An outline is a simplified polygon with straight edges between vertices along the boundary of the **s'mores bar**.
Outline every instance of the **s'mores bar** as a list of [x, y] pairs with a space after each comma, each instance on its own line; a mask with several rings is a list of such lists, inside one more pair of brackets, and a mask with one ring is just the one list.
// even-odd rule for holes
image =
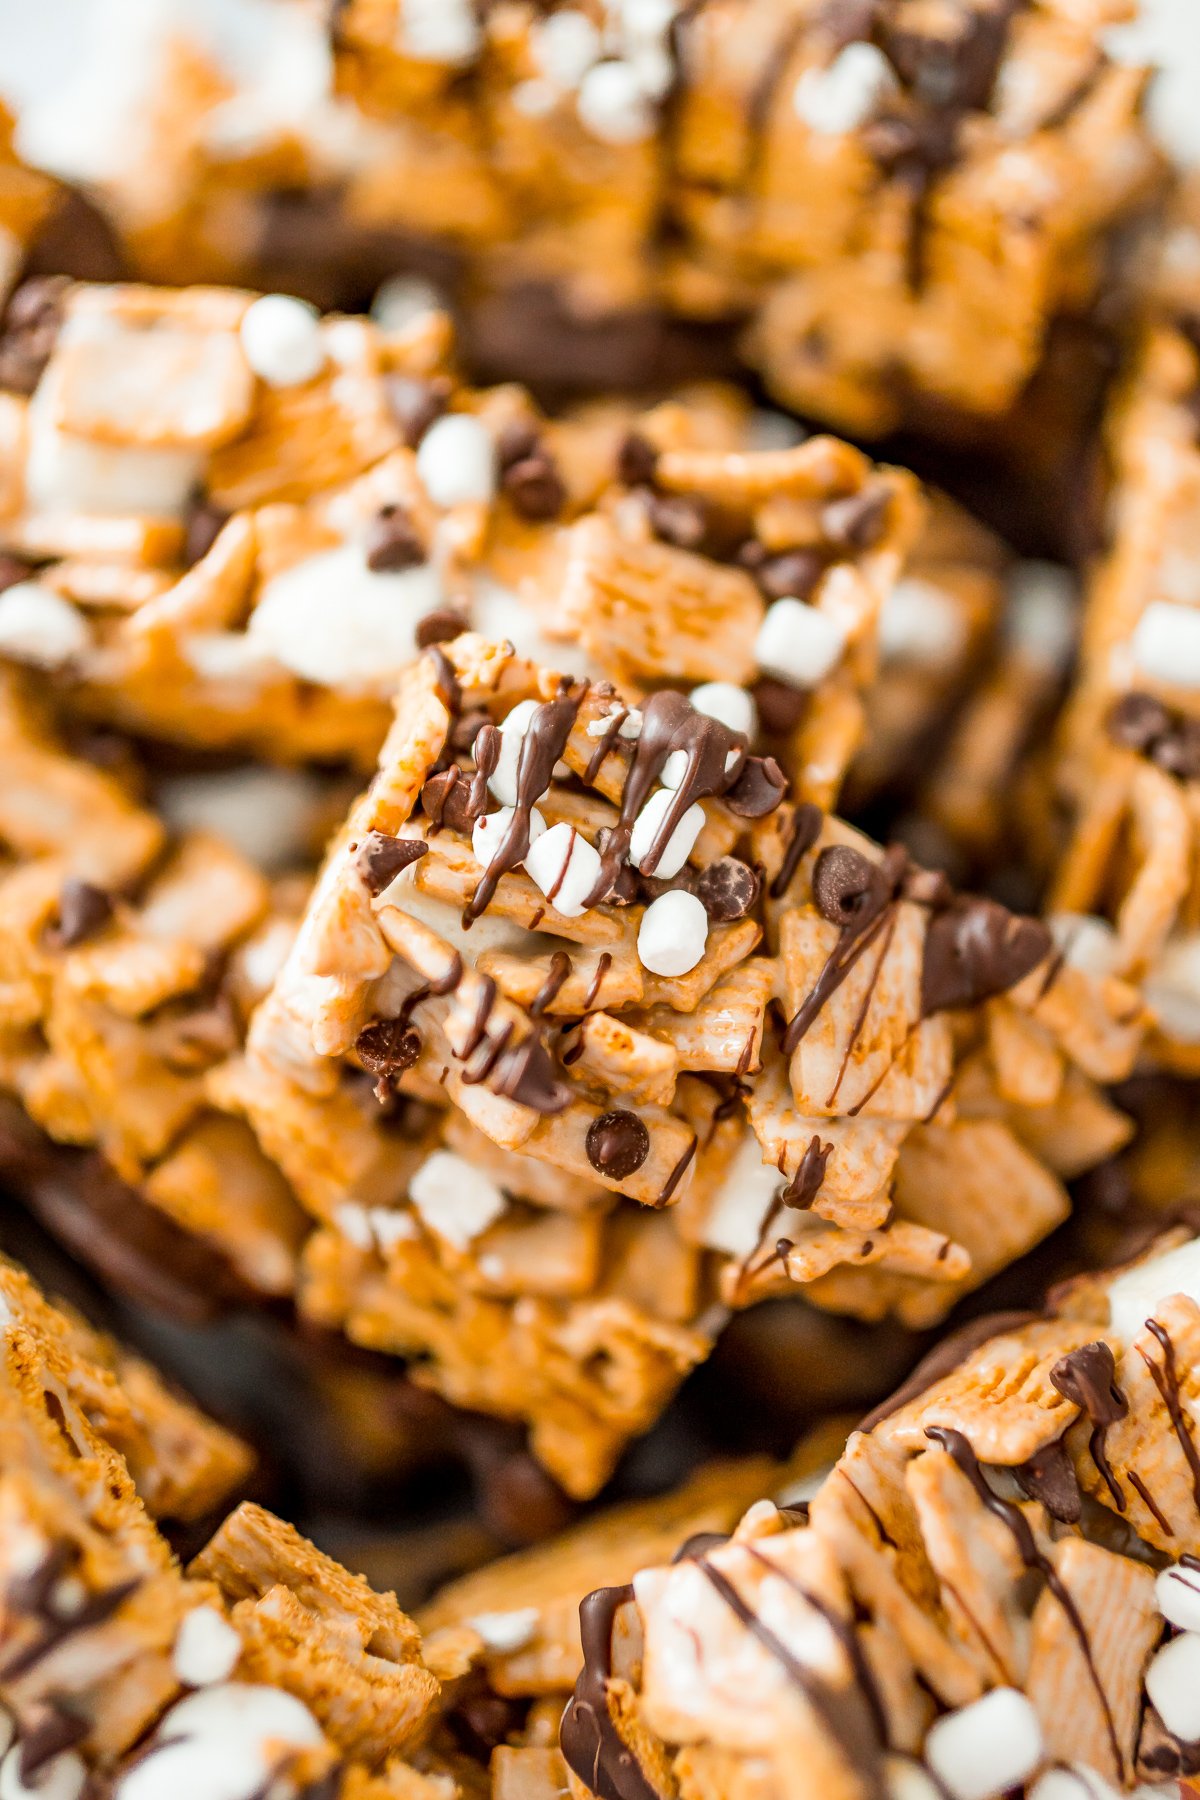
[[1114, 1152], [1129, 1129], [1098, 1087], [1129, 1072], [1140, 1034], [1141, 1004], [1132, 988], [1064, 966], [1044, 925], [953, 889], [795, 794], [775, 759], [754, 753], [741, 726], [666, 687], [631, 702], [611, 683], [562, 676], [470, 633], [426, 652], [404, 678], [378, 772], [332, 845], [292, 951], [249, 1027], [245, 1053], [208, 1076], [214, 1103], [244, 1116], [320, 1227], [305, 1249], [300, 1305], [363, 1343], [420, 1357], [417, 1373], [459, 1403], [525, 1419], [535, 1451], [573, 1494], [595, 1491], [627, 1436], [647, 1427], [683, 1374], [706, 1354], [729, 1308], [796, 1287], [819, 1306], [930, 1325], [964, 1292], [1044, 1237], [1069, 1209], [1063, 1181]]
[[[509, 1800], [561, 1788], [614, 1800], [745, 1794], [924, 1800], [1171, 1794], [1200, 1770], [1200, 1621], [1194, 1576], [1200, 1543], [1200, 1462], [1195, 1423], [1200, 1244], [1183, 1228], [1158, 1238], [1135, 1263], [1066, 1283], [1043, 1311], [981, 1317], [941, 1343], [905, 1384], [854, 1431], [831, 1469], [754, 1503], [734, 1530], [698, 1517], [669, 1557], [641, 1561], [653, 1534], [609, 1532], [612, 1574], [580, 1603], [578, 1639], [555, 1629], [553, 1548], [534, 1554], [520, 1589], [476, 1575], [430, 1609], [443, 1619], [494, 1597], [503, 1609], [480, 1621], [493, 1640], [484, 1662], [494, 1693], [510, 1697], [506, 1736], [493, 1758], [493, 1784]], [[548, 1732], [549, 1698], [572, 1663], [581, 1669], [561, 1724], [561, 1759]], [[510, 1608], [523, 1591], [532, 1602], [523, 1620]], [[565, 1566], [595, 1565], [565, 1546]]]

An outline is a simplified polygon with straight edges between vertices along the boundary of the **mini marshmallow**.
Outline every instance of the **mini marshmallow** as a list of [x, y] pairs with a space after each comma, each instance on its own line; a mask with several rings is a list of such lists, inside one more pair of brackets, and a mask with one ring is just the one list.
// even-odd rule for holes
[[825, 678], [840, 660], [847, 643], [845, 630], [837, 621], [815, 607], [792, 597], [785, 597], [773, 603], [766, 613], [756, 639], [755, 651], [757, 663], [765, 672], [798, 686], [813, 687]]
[[488, 783], [490, 791], [503, 806], [514, 806], [517, 799], [517, 774], [523, 741], [539, 705], [535, 700], [525, 700], [514, 707], [499, 726], [501, 741], [497, 763]]
[[1143, 985], [1144, 997], [1163, 1033], [1187, 1044], [1200, 1044], [1200, 933], [1190, 932], [1169, 941]]
[[57, 592], [37, 581], [29, 580], [16, 583], [0, 593], [0, 656], [47, 670], [58, 669], [84, 653], [90, 645], [90, 635], [86, 624], [74, 606]]
[[708, 1200], [703, 1216], [695, 1224], [696, 1235], [708, 1247], [740, 1260], [749, 1257], [758, 1244], [764, 1220], [783, 1183], [783, 1178], [775, 1164], [763, 1162], [761, 1146], [752, 1131], [744, 1134], [723, 1178]]
[[619, 706], [614, 706], [599, 717], [589, 722], [586, 732], [589, 737], [598, 738], [605, 737], [609, 732], [614, 714], [623, 714], [616, 734], [618, 738], [626, 740], [636, 740], [641, 733], [644, 718], [637, 708], [627, 710]]
[[1200, 1632], [1200, 1570], [1193, 1570], [1180, 1563], [1161, 1571], [1156, 1578], [1156, 1604], [1166, 1621], [1181, 1629]]
[[[488, 868], [498, 852], [507, 835], [509, 827], [516, 814], [516, 808], [505, 805], [497, 811], [482, 817], [475, 822], [472, 832], [472, 852], [481, 867]], [[546, 822], [537, 808], [531, 809], [529, 822], [530, 850], [546, 830]]]
[[1160, 600], [1151, 603], [1142, 615], [1133, 633], [1130, 646], [1133, 662], [1144, 677], [1176, 687], [1189, 688], [1200, 686], [1200, 609]]
[[793, 103], [796, 114], [811, 129], [823, 135], [839, 135], [856, 130], [874, 116], [883, 101], [900, 89], [896, 74], [882, 51], [868, 42], [855, 42], [846, 46], [828, 67], [808, 69], [800, 77], [794, 90]]
[[683, 890], [672, 890], [660, 896], [645, 911], [638, 933], [637, 948], [641, 964], [653, 974], [669, 977], [684, 975], [696, 966], [704, 955], [708, 932], [708, 916], [702, 903], [696, 896]]
[[617, 146], [624, 146], [643, 141], [653, 130], [654, 116], [637, 72], [630, 62], [618, 60], [596, 62], [586, 73], [579, 86], [577, 110], [581, 122], [601, 141]]
[[880, 651], [884, 660], [904, 660], [928, 667], [937, 667], [953, 662], [963, 651], [965, 635], [964, 621], [952, 594], [932, 583], [915, 576], [897, 581], [883, 602], [880, 618]]
[[462, 413], [446, 415], [434, 422], [422, 437], [417, 453], [417, 471], [429, 498], [436, 506], [446, 509], [465, 504], [489, 505], [496, 493], [496, 456], [493, 441], [485, 426], [476, 418]]
[[[676, 750], [669, 753], [660, 772], [660, 781], [664, 787], [676, 792], [686, 779], [688, 764], [688, 756], [685, 750]], [[732, 749], [726, 756], [725, 767], [727, 773], [733, 769], [740, 759], [741, 753]]]
[[241, 1655], [242, 1645], [239, 1635], [213, 1606], [200, 1606], [187, 1614], [177, 1632], [172, 1657], [173, 1669], [182, 1684], [197, 1688], [225, 1680], [231, 1675]]
[[696, 711], [717, 720], [731, 730], [752, 739], [756, 731], [756, 709], [751, 695], [744, 689], [730, 682], [714, 681], [702, 684], [693, 690], [689, 696], [691, 704]]
[[1120, 950], [1119, 938], [1107, 921], [1095, 915], [1067, 912], [1051, 915], [1047, 923], [1057, 949], [1070, 966], [1101, 979], [1111, 974], [1116, 966]]
[[418, 318], [430, 312], [439, 311], [444, 304], [442, 295], [433, 284], [419, 277], [403, 275], [387, 278], [376, 291], [371, 303], [370, 316], [382, 330], [393, 332], [404, 330]]
[[[669, 880], [683, 868], [705, 823], [703, 807], [693, 802], [685, 811], [670, 835], [654, 867], [648, 871], [655, 879]], [[669, 811], [675, 803], [675, 794], [670, 788], [659, 788], [646, 802], [633, 824], [628, 860], [639, 871], [649, 856]]]
[[306, 302], [285, 294], [267, 294], [253, 302], [241, 320], [240, 337], [243, 351], [253, 372], [272, 387], [283, 388], [306, 383], [318, 375], [326, 362], [318, 311]]
[[1192, 1239], [1160, 1255], [1150, 1257], [1132, 1267], [1113, 1281], [1108, 1290], [1110, 1325], [1113, 1332], [1127, 1343], [1139, 1334], [1162, 1301], [1176, 1294], [1183, 1294], [1200, 1306], [1200, 1239]]
[[[115, 1800], [248, 1800], [268, 1786], [281, 1763], [285, 1763], [293, 1749], [315, 1748], [325, 1741], [321, 1729], [304, 1703], [283, 1689], [228, 1681], [199, 1689], [173, 1706], [160, 1722], [155, 1741], [120, 1777], [114, 1790]], [[45, 1790], [39, 1783], [38, 1800], [43, 1800]]]
[[[1058, 1767], [1046, 1771], [1029, 1791], [1029, 1800], [1121, 1800], [1118, 1792], [1094, 1770], [1082, 1764], [1073, 1764], [1068, 1767]], [[1150, 1791], [1138, 1788], [1138, 1795], [1148, 1795]]]
[[250, 645], [313, 684], [349, 688], [390, 697], [401, 674], [417, 652], [415, 632], [419, 619], [442, 603], [442, 586], [431, 563], [396, 572], [371, 572], [359, 547], [349, 543], [303, 559], [265, 582], [244, 634]]
[[415, 1171], [409, 1185], [409, 1197], [427, 1226], [439, 1236], [462, 1250], [467, 1248], [472, 1240], [488, 1229], [506, 1210], [507, 1202], [502, 1190], [479, 1168], [454, 1152], [436, 1149]]
[[586, 14], [572, 8], [551, 15], [534, 28], [532, 39], [533, 56], [542, 76], [556, 87], [562, 89], [574, 89], [601, 53], [601, 35]]
[[399, 48], [413, 59], [450, 65], [466, 62], [477, 54], [482, 42], [482, 34], [471, 0], [401, 0], [399, 34]]
[[945, 1800], [936, 1785], [921, 1765], [911, 1758], [900, 1755], [888, 1755], [885, 1764], [885, 1780], [889, 1800]]
[[925, 1747], [925, 1758], [934, 1776], [956, 1800], [986, 1800], [1024, 1782], [1036, 1769], [1045, 1751], [1038, 1715], [1027, 1697], [1014, 1688], [1004, 1687], [993, 1690], [979, 1699], [938, 1720], [929, 1731]]
[[1186, 1632], [1162, 1647], [1151, 1660], [1145, 1676], [1146, 1693], [1168, 1731], [1188, 1743], [1200, 1739], [1200, 1634]]
[[505, 1611], [487, 1612], [472, 1616], [467, 1622], [479, 1634], [488, 1650], [501, 1655], [511, 1654], [527, 1646], [536, 1634], [540, 1616], [536, 1607]]
[[277, 873], [306, 859], [319, 836], [329, 791], [326, 784], [302, 771], [248, 764], [234, 769], [198, 772], [166, 777], [155, 788], [155, 805], [174, 830], [182, 831], [209, 831], [233, 845], [248, 860], [269, 873]]
[[529, 850], [524, 865], [526, 872], [559, 913], [568, 918], [578, 917], [588, 910], [587, 900], [600, 874], [601, 858], [593, 846], [566, 822], [562, 821], [540, 834]]
[[0, 1764], [0, 1800], [78, 1800], [86, 1784], [87, 1772], [81, 1759], [71, 1750], [53, 1757], [39, 1768], [35, 1778], [27, 1782], [21, 1776], [22, 1747], [18, 1742], [8, 1750]]

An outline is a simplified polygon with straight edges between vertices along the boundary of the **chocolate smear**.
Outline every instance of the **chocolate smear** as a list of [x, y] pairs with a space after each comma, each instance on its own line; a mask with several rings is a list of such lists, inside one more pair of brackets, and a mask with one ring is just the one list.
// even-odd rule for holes
[[661, 1800], [631, 1745], [627, 1744], [615, 1725], [608, 1703], [608, 1685], [613, 1676], [614, 1630], [620, 1608], [635, 1601], [632, 1583], [618, 1587], [598, 1589], [583, 1599], [579, 1612], [584, 1665], [560, 1724], [560, 1750], [569, 1767], [598, 1800]]

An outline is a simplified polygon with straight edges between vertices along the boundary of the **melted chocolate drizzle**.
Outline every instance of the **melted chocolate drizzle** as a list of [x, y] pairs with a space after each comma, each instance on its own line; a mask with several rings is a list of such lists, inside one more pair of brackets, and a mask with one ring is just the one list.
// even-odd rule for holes
[[1142, 1357], [1167, 1410], [1172, 1426], [1188, 1465], [1191, 1476], [1194, 1504], [1200, 1512], [1200, 1458], [1189, 1417], [1183, 1404], [1174, 1345], [1166, 1329], [1155, 1318], [1145, 1321], [1145, 1327], [1156, 1340], [1164, 1353], [1161, 1366], [1141, 1349]]
[[1108, 1430], [1128, 1415], [1128, 1403], [1115, 1380], [1115, 1361], [1110, 1347], [1101, 1340], [1080, 1347], [1060, 1359], [1050, 1371], [1050, 1381], [1058, 1392], [1083, 1410], [1092, 1427], [1089, 1443], [1090, 1453], [1117, 1510], [1123, 1513], [1128, 1503], [1106, 1456], [1105, 1443]]
[[536, 707], [522, 740], [516, 776], [516, 800], [510, 824], [464, 911], [462, 924], [466, 929], [484, 912], [494, 896], [501, 877], [521, 865], [531, 845], [531, 812], [550, 786], [554, 769], [566, 746], [587, 689], [582, 684]]
[[635, 1600], [632, 1583], [618, 1587], [595, 1590], [580, 1603], [579, 1613], [584, 1665], [560, 1725], [560, 1748], [566, 1763], [598, 1800], [661, 1800], [632, 1748], [625, 1743], [612, 1720], [606, 1691], [613, 1672], [613, 1629], [620, 1607]]

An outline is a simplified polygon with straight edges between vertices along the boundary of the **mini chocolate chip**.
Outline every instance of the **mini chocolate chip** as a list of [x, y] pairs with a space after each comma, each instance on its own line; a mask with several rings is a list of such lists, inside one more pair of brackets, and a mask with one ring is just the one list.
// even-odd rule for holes
[[56, 942], [63, 948], [74, 947], [99, 930], [112, 917], [113, 905], [110, 895], [102, 889], [86, 881], [68, 877], [63, 883], [60, 893], [58, 921], [55, 933]]
[[496, 441], [496, 455], [499, 468], [503, 472], [534, 455], [540, 444], [540, 432], [536, 423], [529, 420], [513, 420], [499, 429]]
[[796, 549], [769, 557], [755, 570], [756, 579], [767, 598], [772, 600], [787, 597], [804, 600], [812, 594], [826, 567], [826, 559], [814, 549]]
[[1170, 733], [1151, 747], [1150, 754], [1152, 761], [1166, 772], [1181, 780], [1194, 780], [1200, 777], [1200, 722], [1181, 717]]
[[624, 438], [619, 448], [617, 458], [617, 471], [619, 480], [628, 487], [652, 486], [656, 480], [658, 452], [650, 441], [637, 431], [630, 431]]
[[412, 1067], [420, 1057], [422, 1045], [420, 1034], [416, 1027], [402, 1019], [381, 1020], [360, 1032], [355, 1043], [355, 1049], [362, 1067], [381, 1084], [385, 1084]]
[[1143, 753], [1158, 739], [1166, 735], [1171, 729], [1171, 715], [1168, 709], [1160, 700], [1146, 693], [1131, 692], [1122, 696], [1109, 710], [1106, 723], [1109, 738], [1119, 746]]
[[371, 830], [359, 843], [356, 855], [356, 864], [368, 888], [373, 895], [381, 893], [402, 870], [410, 866], [427, 853], [428, 846], [423, 839], [398, 837]]
[[447, 1723], [452, 1736], [461, 1749], [485, 1765], [493, 1752], [521, 1729], [527, 1709], [525, 1705], [489, 1692], [466, 1694], [447, 1716]]
[[652, 494], [648, 497], [647, 514], [652, 530], [659, 539], [676, 547], [691, 551], [700, 551], [708, 536], [710, 523], [708, 509], [699, 497], [684, 495], [666, 495]]
[[54, 350], [61, 324], [63, 299], [71, 282], [64, 276], [50, 275], [28, 280], [15, 290], [9, 301], [0, 338], [0, 388], [27, 395], [32, 395]]
[[427, 562], [427, 551], [406, 507], [390, 502], [381, 507], [368, 526], [365, 539], [365, 555], [368, 568], [374, 572], [402, 572]]
[[881, 487], [866, 486], [856, 494], [827, 504], [821, 514], [822, 530], [828, 542], [838, 548], [861, 551], [871, 548], [879, 541], [884, 529], [890, 502], [888, 492]]
[[184, 562], [189, 569], [204, 558], [211, 549], [231, 515], [202, 494], [196, 494], [189, 505], [185, 520]]
[[807, 709], [809, 697], [808, 693], [774, 677], [765, 676], [759, 678], [751, 688], [761, 726], [771, 736], [787, 736], [798, 726]]
[[1031, 1499], [1040, 1501], [1053, 1518], [1063, 1523], [1078, 1523], [1082, 1512], [1082, 1499], [1073, 1463], [1061, 1440], [1056, 1440], [1036, 1451], [1025, 1463], [1014, 1467], [1013, 1474], [1022, 1491]]
[[695, 891], [710, 919], [716, 922], [729, 922], [743, 918], [751, 912], [756, 904], [761, 890], [761, 878], [757, 870], [738, 858], [727, 856], [703, 870], [697, 879]]
[[1048, 928], [1038, 919], [1016, 915], [996, 902], [982, 898], [962, 898], [953, 907], [932, 917], [926, 936], [922, 974], [922, 1017], [928, 1017], [939, 1011], [968, 1008], [1008, 991], [1040, 964], [1054, 947]]
[[32, 567], [19, 557], [0, 551], [0, 593], [28, 579], [32, 573]]
[[780, 805], [787, 791], [787, 779], [774, 757], [748, 756], [734, 783], [726, 792], [723, 797], [730, 810], [740, 817], [755, 819], [766, 817]]
[[384, 390], [387, 405], [408, 446], [415, 449], [430, 426], [446, 412], [453, 392], [452, 382], [446, 376], [425, 380], [399, 374], [391, 374], [385, 378]]
[[881, 869], [857, 850], [847, 845], [833, 845], [822, 850], [817, 858], [813, 874], [813, 898], [817, 909], [826, 920], [840, 926], [848, 925], [878, 905], [885, 882]]
[[533, 453], [509, 466], [501, 477], [501, 489], [519, 516], [531, 522], [547, 522], [559, 516], [566, 502], [566, 489], [553, 458], [544, 449], [536, 449]]
[[491, 724], [490, 716], [484, 708], [470, 708], [453, 719], [447, 741], [451, 750], [464, 753], [474, 751], [477, 740], [482, 730]]
[[595, 1118], [586, 1133], [585, 1146], [589, 1161], [599, 1174], [616, 1181], [625, 1180], [643, 1165], [650, 1151], [650, 1137], [646, 1125], [638, 1115], [624, 1110], [613, 1110]]
[[477, 808], [474, 804], [472, 779], [455, 764], [428, 778], [423, 785], [420, 797], [423, 810], [436, 828], [447, 828], [469, 837], [476, 821], [486, 810], [486, 796]]
[[450, 642], [469, 628], [467, 619], [457, 610], [448, 607], [433, 610], [422, 617], [416, 624], [415, 637], [418, 648], [424, 649], [434, 644]]

